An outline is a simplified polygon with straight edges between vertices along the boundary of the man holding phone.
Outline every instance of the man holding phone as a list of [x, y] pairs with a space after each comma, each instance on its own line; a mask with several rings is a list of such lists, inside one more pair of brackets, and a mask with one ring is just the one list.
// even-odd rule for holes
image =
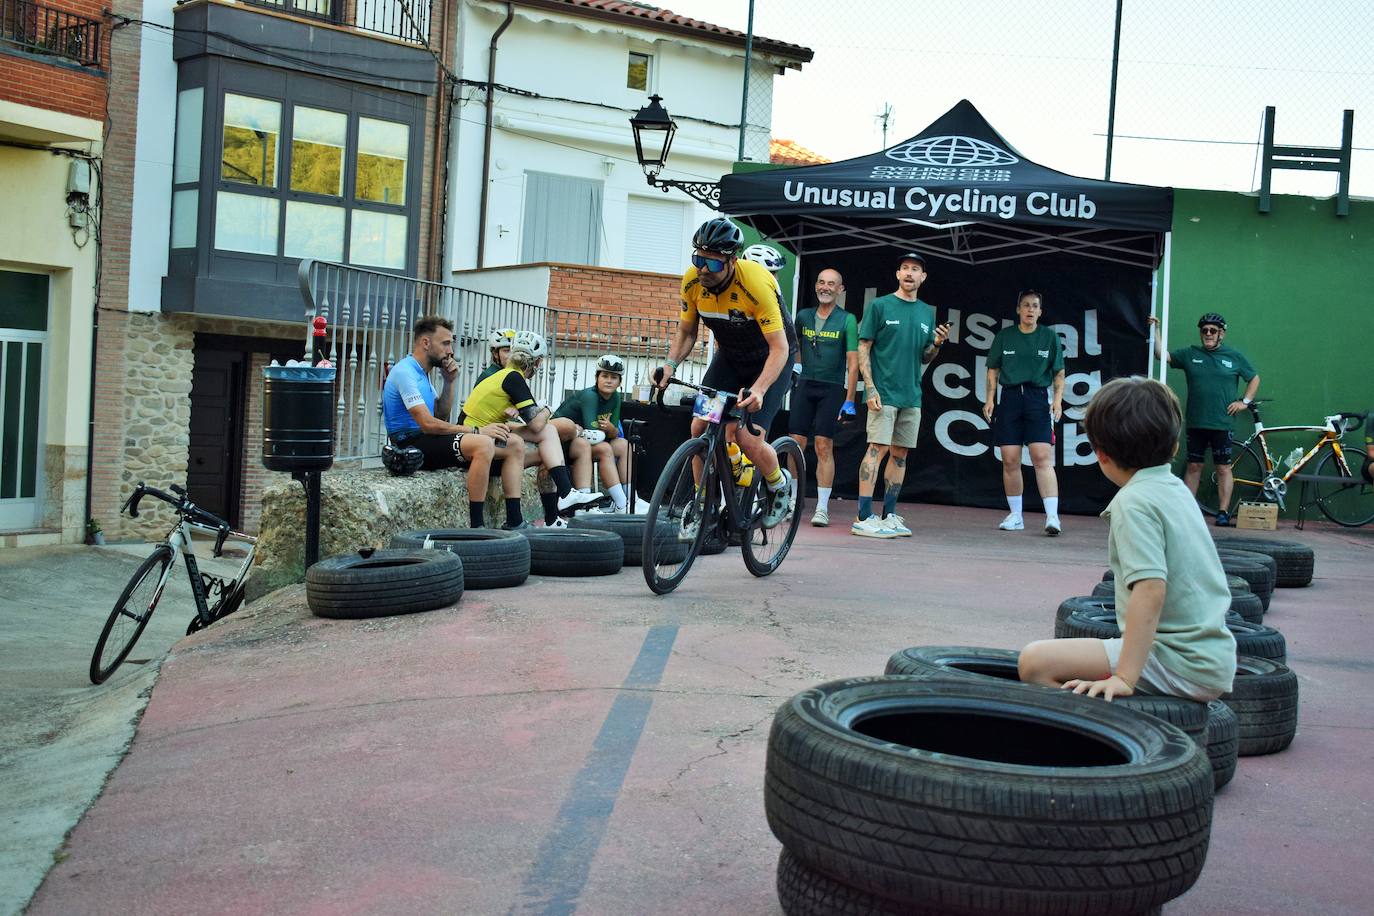
[[[899, 287], [891, 294], [877, 298], [866, 306], [859, 329], [859, 370], [865, 382], [868, 445], [860, 468], [858, 510], [851, 534], [877, 538], [909, 537], [913, 533], [896, 513], [896, 503], [905, 477], [908, 453], [917, 443], [921, 410], [921, 367], [932, 360], [949, 335], [949, 324], [936, 325], [934, 308], [916, 296], [927, 274], [925, 260], [919, 253], [909, 252], [899, 256], [896, 275]], [[872, 503], [879, 467], [884, 457], [888, 456], [882, 518], [873, 514]]]
[[[511, 434], [508, 424], [492, 423], [482, 427], [449, 423], [453, 404], [453, 382], [458, 373], [458, 364], [453, 355], [453, 325], [446, 319], [427, 315], [415, 323], [412, 353], [397, 363], [389, 372], [383, 390], [383, 420], [392, 446], [418, 448], [424, 455], [423, 469], [466, 468], [471, 527], [484, 527], [484, 512], [491, 467], [498, 443], [504, 444]], [[502, 481], [507, 496], [520, 494], [522, 461], [503, 462]], [[436, 395], [428, 373], [437, 368], [441, 373], [441, 391]]]

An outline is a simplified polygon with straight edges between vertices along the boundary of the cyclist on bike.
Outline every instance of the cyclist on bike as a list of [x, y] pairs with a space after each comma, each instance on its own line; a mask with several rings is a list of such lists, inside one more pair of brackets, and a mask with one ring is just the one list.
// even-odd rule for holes
[[[1223, 345], [1228, 324], [1220, 313], [1207, 312], [1197, 321], [1202, 344], [1165, 352], [1160, 334], [1155, 334], [1155, 353], [1161, 361], [1184, 372], [1189, 385], [1185, 420], [1187, 463], [1183, 479], [1191, 492], [1196, 496], [1207, 452], [1210, 447], [1216, 475], [1219, 511], [1214, 524], [1219, 527], [1229, 526], [1231, 521], [1228, 511], [1233, 488], [1231, 457], [1233, 417], [1250, 406], [1259, 387], [1260, 377], [1246, 357], [1237, 350]], [[1244, 396], [1235, 398], [1237, 379], [1247, 381]], [[1148, 322], [1153, 328], [1159, 321], [1151, 315]]]
[[[718, 349], [704, 376], [703, 384], [714, 389], [740, 392], [739, 410], [751, 413], [751, 421], [763, 429], [757, 436], [742, 425], [735, 426], [737, 442], [764, 478], [770, 498], [762, 523], [771, 528], [788, 514], [792, 483], [765, 435], [790, 386], [779, 378], [797, 359], [795, 332], [783, 311], [781, 291], [773, 275], [761, 264], [737, 258], [744, 241], [742, 231], [729, 220], [719, 216], [701, 225], [694, 234], [692, 264], [682, 278], [680, 322], [673, 339], [667, 361], [654, 372], [655, 385], [665, 389], [672, 374], [694, 347], [702, 320], [711, 330]], [[706, 421], [694, 417], [691, 430], [693, 437], [705, 430]]]

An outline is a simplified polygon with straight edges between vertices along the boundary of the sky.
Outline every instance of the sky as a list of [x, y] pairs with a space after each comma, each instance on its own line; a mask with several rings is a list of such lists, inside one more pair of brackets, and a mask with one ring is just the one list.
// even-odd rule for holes
[[[788, 138], [832, 159], [848, 158], [883, 148], [879, 112], [889, 105], [888, 146], [914, 135], [961, 99], [967, 97], [1020, 153], [1053, 169], [1092, 178], [1104, 177], [1116, 0], [1059, 0], [1054, 4], [1008, 0], [755, 0], [755, 34], [813, 48], [815, 60], [774, 80], [773, 137]], [[1264, 106], [1275, 105], [1277, 144], [1338, 146], [1344, 108], [1356, 110], [1351, 194], [1374, 198], [1374, 2], [1367, 0], [1208, 0], [1124, 0], [1111, 179], [1168, 186], [1250, 191], [1259, 187], [1258, 150]], [[749, 0], [661, 0], [660, 8], [744, 31]], [[1336, 193], [1335, 173], [1275, 171], [1273, 191], [1327, 197]], [[739, 97], [722, 101], [721, 120], [739, 121]]]

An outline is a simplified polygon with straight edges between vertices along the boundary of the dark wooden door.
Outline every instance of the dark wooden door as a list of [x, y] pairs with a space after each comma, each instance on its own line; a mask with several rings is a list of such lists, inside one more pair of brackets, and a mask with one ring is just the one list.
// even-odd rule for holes
[[237, 526], [241, 479], [243, 385], [245, 378], [246, 357], [244, 353], [196, 348], [192, 380], [189, 458], [187, 489], [192, 502]]

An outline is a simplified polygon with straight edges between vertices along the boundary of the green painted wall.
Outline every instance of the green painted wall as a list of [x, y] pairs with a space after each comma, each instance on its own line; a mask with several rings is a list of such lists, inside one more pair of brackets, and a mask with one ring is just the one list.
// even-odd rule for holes
[[[1175, 192], [1172, 251], [1170, 321], [1166, 344], [1171, 349], [1198, 343], [1197, 318], [1206, 311], [1222, 312], [1229, 325], [1225, 342], [1246, 354], [1261, 375], [1260, 397], [1276, 399], [1263, 410], [1265, 425], [1316, 424], [1329, 412], [1374, 409], [1374, 200], [1352, 200], [1349, 217], [1335, 217], [1333, 200], [1275, 195], [1271, 214], [1259, 214], [1256, 195], [1181, 189]], [[1249, 437], [1253, 424], [1247, 412], [1236, 419], [1237, 440]], [[1182, 374], [1171, 369], [1167, 379], [1180, 397], [1187, 397]]]

